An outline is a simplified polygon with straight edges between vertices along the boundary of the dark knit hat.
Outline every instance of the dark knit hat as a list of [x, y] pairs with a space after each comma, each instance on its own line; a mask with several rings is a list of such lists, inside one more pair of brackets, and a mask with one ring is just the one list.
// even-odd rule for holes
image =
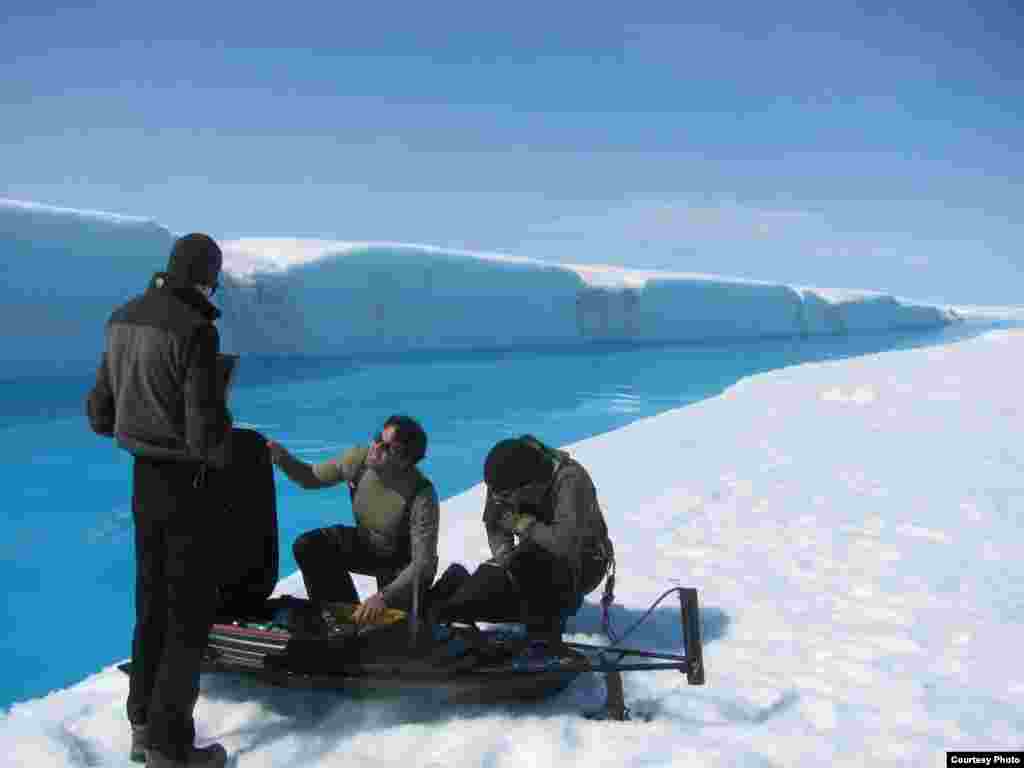
[[180, 285], [188, 286], [196, 283], [216, 287], [222, 265], [222, 253], [216, 242], [210, 236], [200, 233], [191, 233], [176, 240], [172, 249], [167, 266], [167, 273], [171, 280]]
[[486, 458], [484, 468], [484, 479], [488, 487], [493, 491], [504, 492], [532, 483], [550, 479], [552, 471], [552, 463], [544, 453], [520, 438], [501, 440], [491, 449]]

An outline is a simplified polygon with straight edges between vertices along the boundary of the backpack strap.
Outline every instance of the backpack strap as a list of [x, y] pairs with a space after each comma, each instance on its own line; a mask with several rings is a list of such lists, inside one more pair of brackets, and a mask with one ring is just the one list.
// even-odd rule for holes
[[352, 479], [347, 482], [350, 493], [350, 498], [353, 504], [354, 504], [356, 493], [360, 482], [367, 469], [367, 466], [365, 460], [359, 467]]
[[411, 511], [411, 506], [416, 497], [425, 490], [432, 487], [432, 483], [421, 473], [418, 473], [418, 480], [409, 498], [406, 503], [407, 511]]

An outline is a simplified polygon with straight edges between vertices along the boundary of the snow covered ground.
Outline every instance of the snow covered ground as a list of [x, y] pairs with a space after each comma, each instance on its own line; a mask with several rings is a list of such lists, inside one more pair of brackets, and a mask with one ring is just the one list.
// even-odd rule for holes
[[[1024, 410], [1019, 401], [1024, 331], [1010, 329], [950, 345], [784, 369], [745, 380], [716, 397], [568, 447], [594, 475], [617, 547], [619, 566], [617, 625], [621, 631], [670, 585], [697, 586], [702, 600], [707, 686], [692, 687], [676, 672], [624, 675], [626, 700], [637, 717], [629, 723], [592, 723], [578, 714], [603, 702], [603, 683], [587, 675], [562, 694], [535, 707], [441, 707], [424, 695], [385, 699], [270, 689], [232, 679], [205, 676], [197, 711], [199, 739], [223, 741], [241, 766], [588, 766], [944, 766], [946, 749], [1019, 749], [1024, 741], [1024, 671], [1014, 653], [1024, 645], [1024, 572], [1019, 568], [1024, 510]], [[0, 748], [9, 764], [38, 766], [126, 766], [129, 735], [123, 712], [128, 679], [111, 666], [69, 689], [13, 706], [0, 721]], [[452, 559], [474, 564], [486, 551], [479, 518], [483, 491], [477, 487], [443, 503], [442, 567]], [[678, 648], [678, 608], [663, 607], [633, 636], [638, 646]], [[599, 614], [591, 600], [571, 627], [575, 640], [599, 641]], [[301, 595], [301, 582], [292, 574], [279, 588]]]

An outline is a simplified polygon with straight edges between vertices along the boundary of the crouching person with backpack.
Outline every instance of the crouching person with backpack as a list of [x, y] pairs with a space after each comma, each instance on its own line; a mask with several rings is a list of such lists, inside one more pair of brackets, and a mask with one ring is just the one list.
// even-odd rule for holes
[[311, 465], [299, 460], [274, 440], [267, 443], [273, 461], [291, 481], [306, 489], [322, 489], [346, 483], [349, 487], [356, 526], [340, 525], [314, 529], [301, 534], [293, 544], [293, 554], [302, 574], [309, 598], [316, 605], [333, 602], [360, 603], [351, 573], [376, 577], [378, 591], [362, 603], [352, 617], [359, 622], [374, 622], [388, 608], [408, 609], [412, 606], [414, 589], [429, 586], [436, 572], [439, 517], [439, 504], [434, 487], [415, 465], [426, 455], [427, 437], [421, 425], [408, 416], [396, 415], [389, 418], [367, 446], [356, 446], [328, 461]]
[[483, 519], [493, 557], [460, 583], [453, 593], [430, 607], [433, 619], [442, 622], [460, 621], [523, 622], [534, 639], [558, 643], [566, 620], [580, 609], [584, 596], [596, 589], [607, 573], [615, 556], [592, 480], [585, 468], [563, 451], [550, 448], [529, 434], [519, 438], [502, 440], [491, 449], [484, 463], [484, 478], [488, 489]]

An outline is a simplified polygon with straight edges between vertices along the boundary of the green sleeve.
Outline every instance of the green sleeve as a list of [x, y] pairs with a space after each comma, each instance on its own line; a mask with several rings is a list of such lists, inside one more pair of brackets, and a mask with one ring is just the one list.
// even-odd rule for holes
[[435, 489], [431, 486], [418, 494], [414, 500], [410, 512], [411, 561], [381, 593], [389, 606], [397, 594], [411, 595], [413, 584], [417, 581], [425, 589], [432, 583], [436, 573], [438, 561], [439, 505]]
[[368, 452], [368, 448], [364, 446], [356, 446], [335, 457], [324, 462], [313, 465], [312, 472], [318, 480], [326, 485], [334, 485], [352, 480], [355, 476], [360, 466], [365, 463]]

